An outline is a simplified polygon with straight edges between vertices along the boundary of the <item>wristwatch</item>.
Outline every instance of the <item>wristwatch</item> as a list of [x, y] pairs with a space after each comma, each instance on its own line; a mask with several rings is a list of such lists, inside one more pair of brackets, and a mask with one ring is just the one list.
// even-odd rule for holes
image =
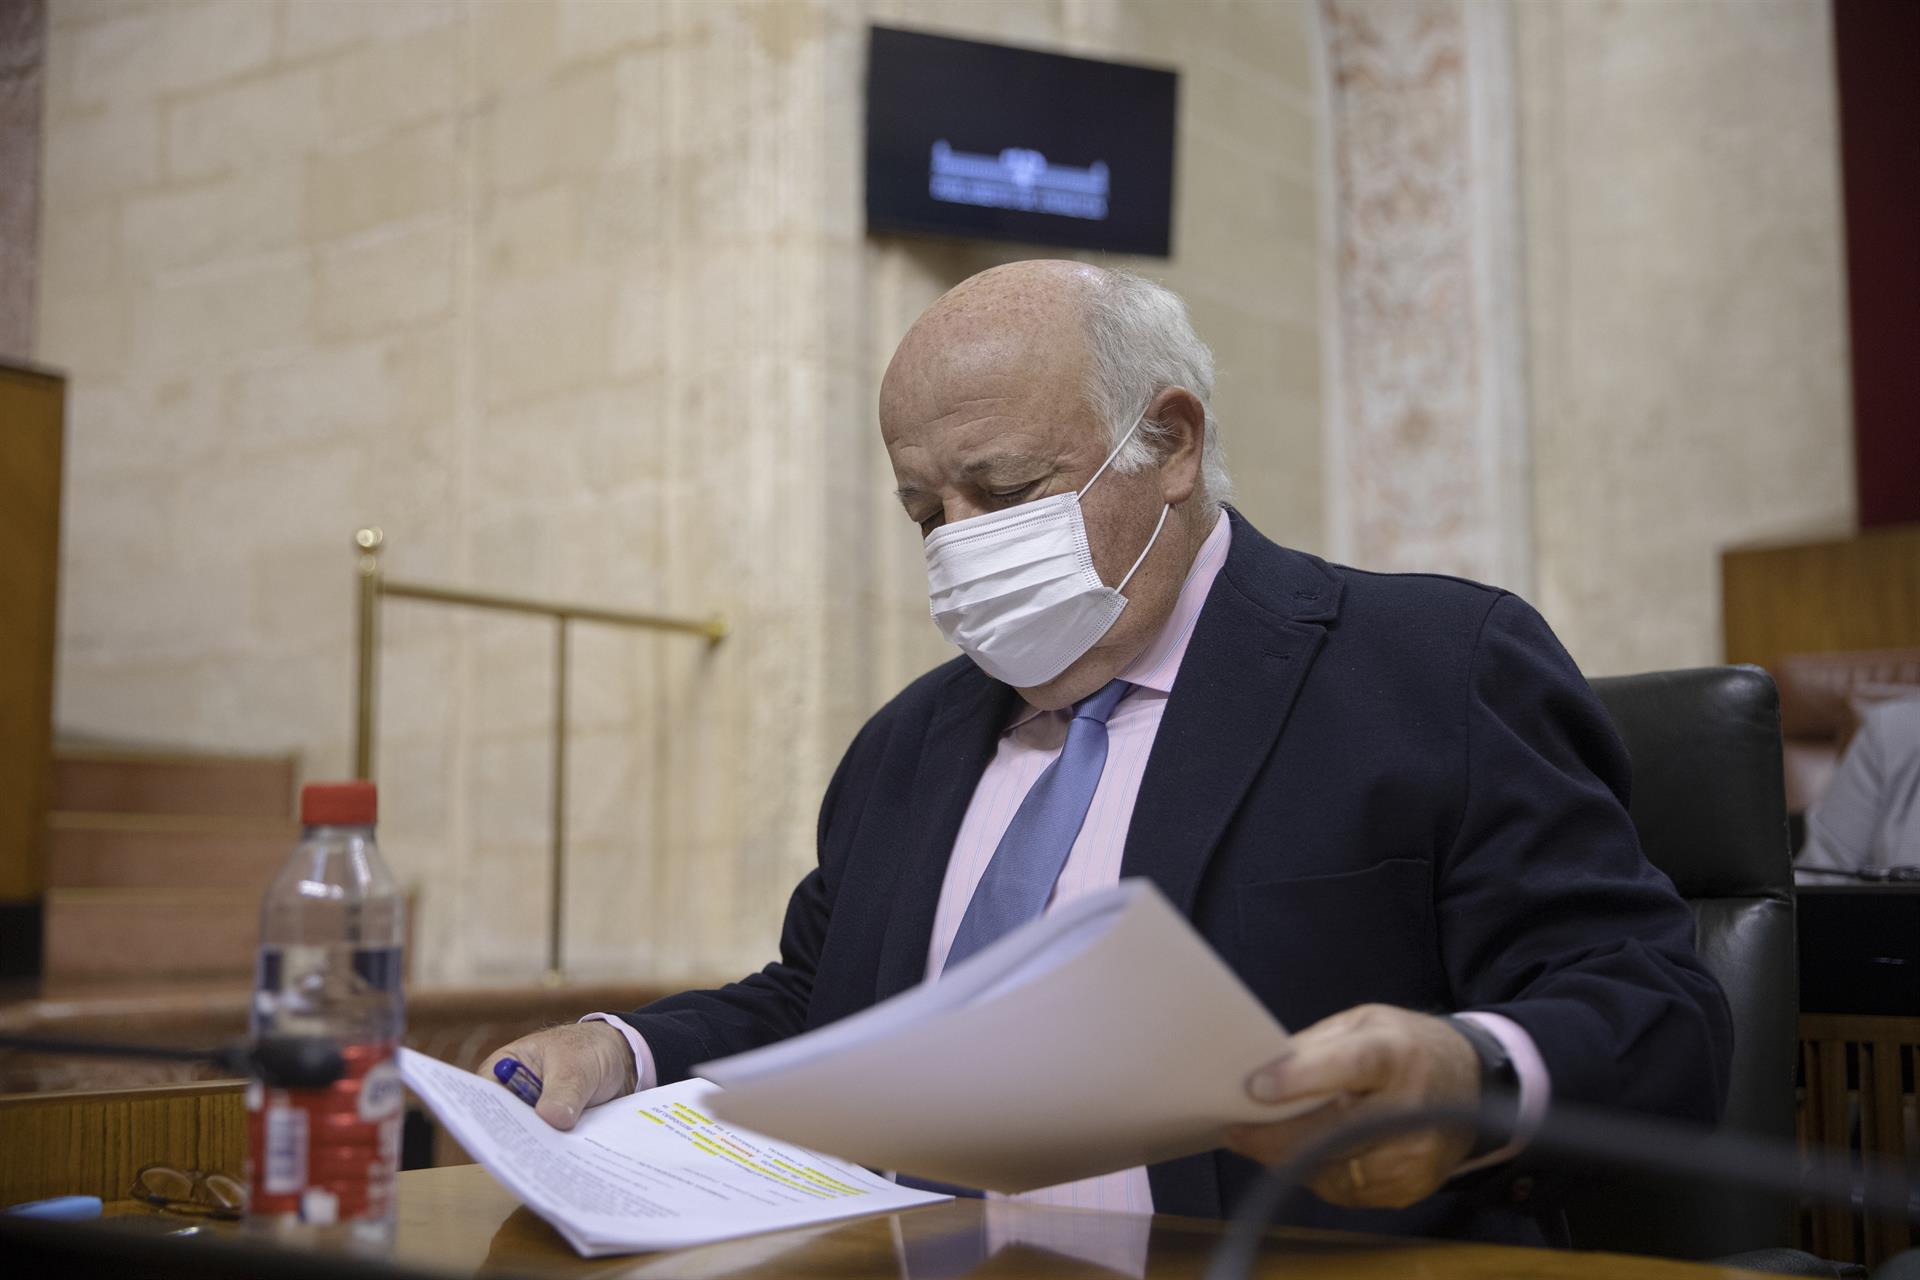
[[1471, 1019], [1449, 1016], [1444, 1020], [1472, 1046], [1480, 1067], [1480, 1096], [1479, 1109], [1482, 1120], [1491, 1127], [1477, 1137], [1467, 1157], [1471, 1161], [1507, 1145], [1518, 1113], [1519, 1081], [1517, 1068], [1499, 1038]]

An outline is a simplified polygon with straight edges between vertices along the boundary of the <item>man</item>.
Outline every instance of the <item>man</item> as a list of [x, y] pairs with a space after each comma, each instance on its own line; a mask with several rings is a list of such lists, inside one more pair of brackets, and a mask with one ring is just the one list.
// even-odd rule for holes
[[[528, 1037], [504, 1048], [546, 1077], [541, 1114], [566, 1128], [584, 1106], [686, 1075], [692, 1065], [821, 1026], [931, 977], [1045, 907], [1132, 876], [1149, 876], [1294, 1035], [1288, 1055], [1249, 1078], [1249, 1094], [1271, 1104], [1332, 1093], [1338, 1104], [1290, 1121], [1234, 1129], [1227, 1149], [1034, 1194], [1044, 1201], [1221, 1216], [1258, 1171], [1344, 1119], [1384, 1108], [1478, 1099], [1485, 1077], [1519, 1085], [1523, 1122], [1555, 1097], [1714, 1123], [1723, 1104], [1732, 1033], [1723, 995], [1693, 955], [1691, 913], [1642, 855], [1623, 805], [1628, 761], [1605, 715], [1543, 621], [1515, 596], [1451, 578], [1363, 574], [1273, 545], [1233, 510], [1209, 399], [1213, 364], [1176, 295], [1134, 276], [1069, 262], [1022, 262], [973, 276], [932, 305], [901, 342], [880, 390], [880, 423], [907, 514], [923, 531], [935, 623], [967, 653], [914, 682], [860, 730], [828, 788], [819, 821], [819, 864], [791, 897], [778, 962], [742, 982]], [[1495, 1173], [1458, 1177], [1513, 1154], [1471, 1150], [1465, 1135], [1436, 1132], [1380, 1142], [1326, 1169], [1288, 1215], [1309, 1225], [1539, 1242], [1542, 1230]]]

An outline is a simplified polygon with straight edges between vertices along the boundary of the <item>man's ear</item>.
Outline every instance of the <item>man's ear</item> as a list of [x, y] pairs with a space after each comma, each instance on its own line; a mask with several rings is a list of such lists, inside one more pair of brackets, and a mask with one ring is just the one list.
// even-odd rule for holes
[[1175, 507], [1191, 498], [1198, 487], [1205, 437], [1205, 406], [1190, 392], [1178, 386], [1165, 388], [1156, 395], [1147, 407], [1146, 418], [1160, 428], [1157, 438], [1158, 468], [1164, 502]]

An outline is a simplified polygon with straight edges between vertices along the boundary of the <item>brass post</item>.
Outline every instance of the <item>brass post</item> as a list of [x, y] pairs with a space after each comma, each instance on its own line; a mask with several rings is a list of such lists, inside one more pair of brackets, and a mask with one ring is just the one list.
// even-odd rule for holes
[[729, 636], [729, 625], [721, 614], [699, 619], [607, 609], [585, 604], [542, 600], [385, 578], [380, 560], [385, 538], [380, 528], [368, 527], [356, 533], [358, 590], [356, 610], [357, 652], [353, 754], [355, 777], [372, 780], [375, 762], [377, 722], [379, 611], [385, 598], [549, 617], [556, 623], [552, 784], [546, 986], [556, 986], [564, 981], [562, 928], [564, 916], [569, 668], [569, 627], [572, 621], [701, 636], [711, 648]]
[[356, 611], [357, 647], [354, 738], [353, 742], [354, 778], [369, 780], [373, 778], [378, 648], [378, 614], [381, 579], [380, 554], [384, 540], [382, 531], [376, 527], [359, 529], [354, 538], [359, 552], [356, 565], [358, 589]]
[[552, 762], [552, 801], [550, 863], [550, 891], [546, 981], [551, 987], [563, 982], [562, 939], [564, 879], [563, 856], [566, 820], [566, 780], [568, 721], [568, 618], [563, 615], [556, 618], [556, 643], [554, 689], [554, 740]]

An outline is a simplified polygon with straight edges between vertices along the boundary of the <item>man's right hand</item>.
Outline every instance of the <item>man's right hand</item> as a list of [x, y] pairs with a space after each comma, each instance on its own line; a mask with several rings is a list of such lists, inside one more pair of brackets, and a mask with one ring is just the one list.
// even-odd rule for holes
[[515, 1040], [490, 1054], [478, 1073], [494, 1081], [493, 1066], [503, 1058], [514, 1057], [541, 1079], [543, 1088], [535, 1113], [558, 1130], [571, 1130], [585, 1109], [632, 1092], [638, 1087], [633, 1053], [624, 1035], [602, 1020], [556, 1026]]

